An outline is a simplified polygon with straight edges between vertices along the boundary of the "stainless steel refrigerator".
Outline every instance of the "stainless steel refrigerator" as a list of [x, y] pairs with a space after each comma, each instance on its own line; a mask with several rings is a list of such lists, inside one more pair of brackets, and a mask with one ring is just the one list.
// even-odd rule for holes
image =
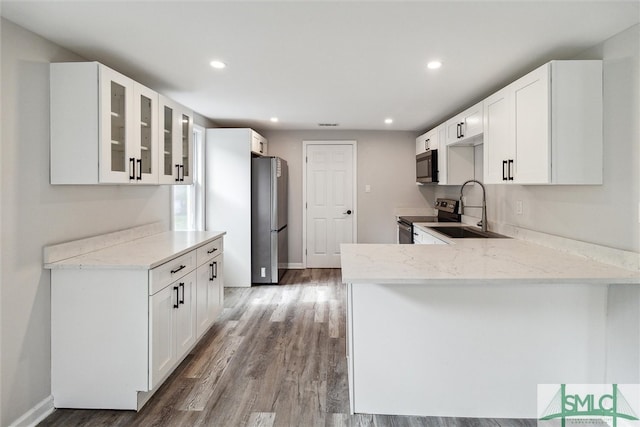
[[252, 268], [252, 283], [261, 284], [277, 284], [284, 274], [288, 262], [287, 195], [287, 181], [288, 170], [286, 161], [276, 157], [253, 157], [251, 175], [252, 183], [252, 202], [251, 206], [252, 222], [251, 236]]

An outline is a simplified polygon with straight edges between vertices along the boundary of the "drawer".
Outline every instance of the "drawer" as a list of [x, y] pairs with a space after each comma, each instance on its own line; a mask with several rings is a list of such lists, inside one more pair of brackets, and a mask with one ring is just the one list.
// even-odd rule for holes
[[222, 237], [208, 243], [196, 249], [197, 253], [197, 265], [199, 266], [205, 263], [216, 256], [223, 252], [223, 241]]
[[149, 295], [152, 295], [161, 290], [174, 281], [196, 269], [196, 250], [195, 250], [171, 260], [149, 271], [150, 286], [149, 287]]

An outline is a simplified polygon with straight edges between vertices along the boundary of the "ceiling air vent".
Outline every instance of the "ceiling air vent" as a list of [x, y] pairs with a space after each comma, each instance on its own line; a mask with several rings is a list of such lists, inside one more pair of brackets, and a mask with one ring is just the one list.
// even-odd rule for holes
[[336, 127], [340, 125], [337, 123], [318, 123], [318, 126], [323, 127]]

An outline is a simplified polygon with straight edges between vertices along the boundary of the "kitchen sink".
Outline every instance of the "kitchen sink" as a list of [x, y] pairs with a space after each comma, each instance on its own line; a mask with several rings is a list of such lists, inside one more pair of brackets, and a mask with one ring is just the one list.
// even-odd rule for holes
[[509, 238], [506, 236], [502, 235], [488, 231], [486, 232], [469, 227], [432, 227], [431, 229], [437, 232], [445, 235], [451, 238]]

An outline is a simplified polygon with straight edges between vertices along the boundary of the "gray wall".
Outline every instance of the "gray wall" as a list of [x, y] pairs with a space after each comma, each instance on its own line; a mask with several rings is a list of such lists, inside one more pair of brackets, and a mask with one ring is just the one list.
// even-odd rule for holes
[[82, 186], [49, 186], [49, 80], [48, 63], [58, 61], [81, 60], [77, 56], [3, 19], [1, 26], [2, 127], [1, 132], [1, 209], [0, 280], [1, 343], [0, 354], [1, 414], [0, 425], [8, 425], [50, 395], [50, 273], [42, 268], [42, 254], [43, 246], [134, 226], [155, 221], [169, 222], [170, 204], [170, 187]]
[[[415, 132], [319, 130], [317, 131], [258, 131], [269, 140], [269, 154], [284, 158], [289, 163], [289, 245], [290, 263], [302, 263], [302, 257], [302, 142], [306, 140], [357, 140], [357, 198], [358, 242], [363, 243], [396, 243], [396, 226], [394, 209], [398, 207], [429, 207], [433, 201], [433, 194], [428, 195], [424, 187], [415, 186]], [[363, 189], [367, 184], [371, 186], [371, 193], [365, 193]]]

